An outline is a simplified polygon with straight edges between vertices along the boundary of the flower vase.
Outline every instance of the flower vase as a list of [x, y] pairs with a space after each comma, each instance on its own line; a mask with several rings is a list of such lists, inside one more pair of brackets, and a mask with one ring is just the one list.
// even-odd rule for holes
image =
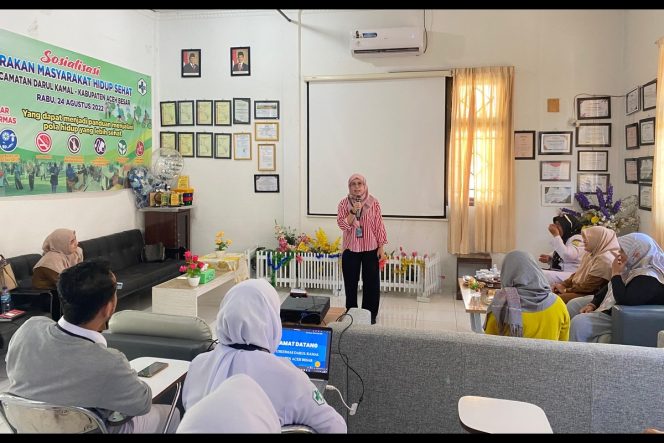
[[226, 255], [226, 251], [224, 250], [217, 250], [216, 253], [217, 258], [221, 259], [222, 258]]
[[187, 277], [187, 281], [190, 287], [196, 287], [199, 285], [200, 281], [200, 276], [197, 276], [193, 277]]

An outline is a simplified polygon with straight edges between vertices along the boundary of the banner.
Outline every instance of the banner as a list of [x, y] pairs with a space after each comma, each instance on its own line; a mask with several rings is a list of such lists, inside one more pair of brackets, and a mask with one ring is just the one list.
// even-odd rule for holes
[[134, 166], [144, 165], [149, 168], [152, 144], [151, 77], [146, 75], [46, 43], [0, 29], [0, 196], [12, 196], [51, 193], [116, 190], [125, 188], [127, 172]]

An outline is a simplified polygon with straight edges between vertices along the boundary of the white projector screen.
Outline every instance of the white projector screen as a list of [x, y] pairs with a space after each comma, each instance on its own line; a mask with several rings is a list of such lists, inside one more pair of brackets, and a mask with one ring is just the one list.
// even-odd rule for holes
[[366, 176], [369, 191], [380, 201], [383, 215], [387, 217], [428, 218], [445, 218], [445, 152], [446, 102], [445, 77], [396, 78], [369, 80], [308, 82], [308, 151], [307, 155], [308, 215], [336, 215], [338, 202], [347, 194], [347, 179], [356, 172]]

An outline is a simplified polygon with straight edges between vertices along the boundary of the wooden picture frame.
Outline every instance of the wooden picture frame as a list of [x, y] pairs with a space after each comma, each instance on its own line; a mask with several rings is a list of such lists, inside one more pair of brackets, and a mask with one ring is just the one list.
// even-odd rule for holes
[[231, 100], [214, 100], [214, 126], [232, 126], [232, 117]]
[[625, 125], [625, 141], [627, 150], [638, 149], [640, 140], [639, 133], [639, 122]]
[[213, 100], [196, 100], [196, 125], [203, 126], [213, 126], [213, 116], [214, 112], [213, 107]]
[[178, 150], [182, 157], [189, 157], [194, 158], [194, 132], [178, 132]]
[[539, 177], [540, 181], [571, 181], [571, 160], [555, 161], [550, 161], [546, 160], [544, 161], [540, 161], [540, 173]]
[[643, 111], [651, 110], [656, 108], [657, 78], [641, 86], [641, 102]]
[[588, 194], [594, 194], [596, 191], [597, 186], [605, 193], [610, 182], [610, 174], [606, 173], [577, 173], [577, 192]]
[[572, 141], [573, 135], [572, 131], [541, 131], [538, 135], [539, 142], [538, 149], [538, 155], [572, 155]]
[[639, 183], [638, 188], [638, 207], [643, 210], [652, 211], [652, 184]]
[[279, 141], [279, 122], [261, 122], [255, 121], [255, 141]]
[[181, 49], [181, 58], [180, 62], [181, 66], [181, 78], [196, 77], [201, 77], [201, 49]]
[[612, 123], [579, 123], [576, 128], [576, 147], [611, 147], [611, 131]]
[[164, 101], [160, 103], [160, 122], [162, 127], [177, 126], [177, 106], [175, 101]]
[[183, 101], [177, 101], [178, 125], [183, 126], [194, 126], [194, 100], [185, 100]]
[[656, 117], [650, 117], [639, 120], [639, 146], [645, 146], [654, 145], [655, 141]]
[[247, 125], [251, 123], [251, 98], [233, 98], [233, 114], [232, 116], [233, 120], [233, 124], [247, 124]]
[[234, 160], [252, 160], [252, 146], [251, 133], [234, 133], [233, 136], [233, 156]]
[[177, 133], [169, 131], [160, 131], [160, 142], [159, 149], [170, 149], [177, 150]]
[[637, 167], [637, 178], [639, 183], [648, 182], [646, 183], [651, 183], [653, 179], [654, 157], [652, 156], [647, 156], [645, 157], [639, 157]]
[[578, 120], [611, 118], [611, 96], [593, 96], [591, 97], [585, 97], [577, 98], [576, 104], [577, 106], [577, 118]]
[[276, 171], [276, 144], [258, 144], [257, 151], [258, 171]]
[[230, 47], [230, 72], [231, 76], [251, 76], [251, 71], [250, 67], [251, 63], [250, 54], [250, 47]]
[[213, 158], [213, 133], [209, 132], [196, 132], [196, 157], [205, 158]]
[[280, 102], [277, 100], [265, 100], [261, 101], [257, 100], [254, 103], [254, 118], [257, 120], [261, 120], [280, 119], [280, 108], [279, 110]]
[[577, 153], [577, 171], [582, 172], [608, 172], [608, 151], [604, 150], [589, 151], [587, 150], [579, 150]]
[[514, 131], [514, 160], [520, 160], [535, 159], [535, 143], [536, 131], [526, 130], [521, 131]]
[[216, 133], [214, 136], [214, 157], [217, 159], [231, 159], [232, 149], [232, 133]]
[[624, 160], [625, 166], [625, 182], [628, 183], [634, 184], [638, 183], [638, 158], [627, 158]]
[[632, 114], [640, 110], [641, 104], [641, 100], [640, 87], [638, 86], [626, 94], [626, 115]]
[[279, 174], [254, 174], [254, 193], [279, 193]]
[[573, 184], [567, 184], [561, 185], [557, 184], [541, 184], [541, 206], [569, 206], [573, 204]]

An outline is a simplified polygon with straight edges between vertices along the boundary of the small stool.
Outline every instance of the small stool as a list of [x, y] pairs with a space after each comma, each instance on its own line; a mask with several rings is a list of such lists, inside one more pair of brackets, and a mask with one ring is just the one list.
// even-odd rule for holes
[[472, 433], [553, 433], [552, 429], [544, 411], [538, 406], [525, 402], [476, 396], [462, 396], [458, 402], [458, 411], [460, 422], [465, 429]]

